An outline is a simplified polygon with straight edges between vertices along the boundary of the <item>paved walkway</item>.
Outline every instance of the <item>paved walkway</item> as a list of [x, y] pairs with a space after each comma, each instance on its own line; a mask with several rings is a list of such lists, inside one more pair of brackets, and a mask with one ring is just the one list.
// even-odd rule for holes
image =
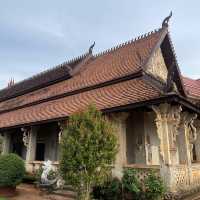
[[43, 193], [39, 191], [41, 190], [34, 188], [32, 185], [22, 184], [21, 185], [17, 187], [17, 196], [12, 198], [9, 198], [9, 200], [71, 200], [71, 199], [64, 197], [53, 195], [46, 195]]

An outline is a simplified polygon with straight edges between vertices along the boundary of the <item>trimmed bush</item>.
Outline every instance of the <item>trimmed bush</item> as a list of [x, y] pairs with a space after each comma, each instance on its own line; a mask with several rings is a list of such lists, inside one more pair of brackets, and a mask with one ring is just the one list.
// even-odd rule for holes
[[9, 154], [7, 155], [0, 155], [0, 187], [14, 187], [21, 183], [23, 178], [25, 174], [25, 170], [24, 161], [18, 156], [14, 154]]

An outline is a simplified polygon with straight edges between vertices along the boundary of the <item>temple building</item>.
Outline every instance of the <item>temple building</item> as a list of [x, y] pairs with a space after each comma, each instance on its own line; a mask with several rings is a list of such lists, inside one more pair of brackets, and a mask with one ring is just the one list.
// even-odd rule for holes
[[32, 173], [40, 167], [45, 160], [51, 160], [57, 168], [59, 157], [59, 143], [62, 136], [62, 125], [72, 113], [85, 109], [88, 105], [93, 104], [113, 121], [118, 129], [116, 133], [120, 146], [113, 171], [114, 175], [120, 177], [124, 168], [128, 167], [139, 169], [142, 178], [148, 170], [153, 169], [159, 173], [165, 182], [169, 190], [174, 192], [189, 189], [200, 186], [200, 106], [200, 80], [195, 80], [182, 76], [178, 64], [168, 29], [169, 17], [164, 20], [161, 28], [143, 35], [135, 39], [98, 54], [93, 54], [93, 44], [86, 54], [41, 73], [18, 83], [11, 82], [8, 87], [0, 91], [0, 131], [3, 138], [3, 154], [13, 152], [18, 154], [26, 161], [26, 170]]

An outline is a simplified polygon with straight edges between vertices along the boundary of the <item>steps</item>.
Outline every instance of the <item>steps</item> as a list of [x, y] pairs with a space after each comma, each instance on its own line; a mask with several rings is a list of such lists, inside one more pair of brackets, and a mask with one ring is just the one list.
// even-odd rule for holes
[[65, 186], [63, 189], [57, 190], [53, 192], [53, 195], [61, 196], [66, 198], [70, 200], [74, 200], [76, 197], [76, 193], [72, 187], [73, 186]]

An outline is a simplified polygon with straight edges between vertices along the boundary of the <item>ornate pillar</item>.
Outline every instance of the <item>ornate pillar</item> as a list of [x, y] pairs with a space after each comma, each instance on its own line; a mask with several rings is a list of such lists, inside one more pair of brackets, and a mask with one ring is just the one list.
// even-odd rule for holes
[[181, 116], [181, 123], [180, 130], [182, 138], [182, 144], [181, 148], [182, 152], [181, 151], [182, 157], [180, 154], [180, 159], [182, 159], [182, 162], [187, 165], [188, 169], [188, 179], [190, 185], [193, 181], [192, 180], [192, 168], [193, 152], [193, 147], [195, 142], [197, 138], [197, 130], [194, 126], [194, 121], [197, 117], [197, 115], [186, 112], [183, 112]]
[[60, 145], [62, 141], [63, 132], [65, 128], [66, 128], [68, 124], [68, 120], [62, 120], [64, 121], [59, 121], [58, 124], [60, 131], [59, 129], [58, 137], [58, 141], [57, 154], [57, 158], [59, 161], [60, 155]]
[[166, 165], [170, 165], [177, 162], [177, 154], [176, 156], [177, 151], [176, 138], [178, 134], [178, 129], [180, 121], [180, 114], [182, 110], [181, 106], [172, 106], [168, 104], [160, 104], [162, 105], [152, 107], [154, 111], [156, 114], [156, 119], [155, 119], [157, 130], [158, 137], [160, 141], [160, 157], [162, 162]]
[[2, 155], [4, 155], [10, 153], [11, 139], [11, 134], [8, 132], [6, 132], [2, 134], [3, 138], [2, 151]]
[[161, 104], [158, 106], [153, 106], [152, 108], [156, 114], [156, 119], [155, 119], [157, 130], [158, 137], [160, 141], [160, 164], [161, 176], [162, 176], [165, 183], [170, 191], [174, 191], [174, 183], [175, 181], [173, 175], [173, 166], [174, 164], [178, 164], [178, 151], [177, 147], [176, 138], [178, 134], [178, 129], [180, 122], [180, 118], [181, 120], [180, 114], [182, 110], [181, 106], [171, 106], [170, 104], [164, 103], [166, 104]]
[[23, 140], [24, 144], [27, 148], [26, 159], [26, 170], [31, 173], [34, 171], [34, 167], [31, 163], [31, 161], [34, 161], [36, 156], [37, 137], [37, 135], [38, 127], [33, 127], [33, 126], [29, 128], [26, 128], [22, 129], [23, 133]]
[[110, 119], [111, 119], [115, 126], [117, 131], [116, 133], [117, 139], [118, 137], [119, 149], [116, 158], [115, 165], [113, 171], [113, 176], [120, 178], [122, 178], [123, 174], [123, 168], [126, 163], [127, 163], [126, 150], [126, 120], [129, 114], [125, 112], [121, 113], [119, 113], [110, 115]]
[[183, 153], [185, 156], [185, 161], [183, 158], [183, 162], [188, 165], [191, 165], [191, 163], [193, 155], [193, 146], [197, 138], [197, 132], [195, 127], [194, 126], [194, 121], [197, 117], [197, 115], [196, 114], [192, 114], [185, 112], [181, 114], [181, 122], [180, 131], [183, 138], [182, 149], [183, 151], [184, 149]]
[[197, 129], [197, 139], [195, 143], [196, 153], [196, 158], [197, 160], [195, 161], [200, 162], [200, 120], [195, 120], [195, 126]]

